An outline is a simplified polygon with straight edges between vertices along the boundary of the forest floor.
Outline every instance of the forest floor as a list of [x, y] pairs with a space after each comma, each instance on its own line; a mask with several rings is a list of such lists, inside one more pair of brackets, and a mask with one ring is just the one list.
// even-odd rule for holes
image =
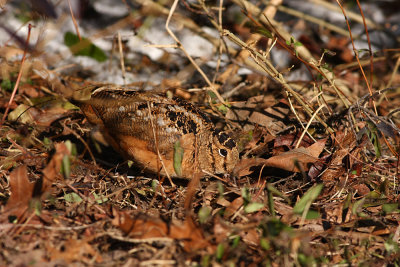
[[[32, 0], [31, 6], [24, 1], [1, 1], [0, 30], [0, 117], [0, 266], [7, 266], [120, 266], [385, 266], [400, 266], [399, 154], [400, 150], [400, 50], [400, 14], [395, 1], [371, 1], [359, 7], [355, 1], [268, 1], [198, 1], [70, 1], [73, 17], [67, 1]], [[106, 83], [117, 84], [121, 87], [134, 85], [146, 90], [165, 91], [192, 103], [209, 115], [217, 128], [233, 131], [240, 149], [240, 160], [232, 173], [197, 180], [173, 179], [174, 186], [166, 177], [144, 172], [132, 162], [127, 161], [104, 142], [95, 126], [90, 125], [79, 109], [69, 102], [75, 88]]]

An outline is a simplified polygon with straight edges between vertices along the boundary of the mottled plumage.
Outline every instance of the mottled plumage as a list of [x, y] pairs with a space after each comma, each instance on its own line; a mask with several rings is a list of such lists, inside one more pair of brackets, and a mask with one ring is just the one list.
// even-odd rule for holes
[[[186, 178], [191, 178], [196, 170], [204, 170], [213, 174], [230, 173], [239, 159], [236, 143], [226, 132], [215, 130], [215, 127], [207, 115], [193, 105], [179, 98], [171, 99], [153, 92], [141, 92], [134, 90], [107, 85], [96, 89], [89, 100], [78, 101], [77, 104], [85, 115], [90, 123], [100, 126], [110, 144], [127, 158], [133, 160], [145, 168], [153, 172], [167, 173], [171, 176]], [[174, 144], [176, 149], [178, 140], [180, 146], [183, 150], [183, 158], [179, 168], [174, 167]], [[162, 168], [157, 155], [157, 148], [160, 153], [166, 169]]]

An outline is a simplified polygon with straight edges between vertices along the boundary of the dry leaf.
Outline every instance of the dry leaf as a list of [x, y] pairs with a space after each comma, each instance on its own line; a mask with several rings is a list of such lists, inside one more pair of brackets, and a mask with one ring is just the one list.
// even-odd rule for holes
[[26, 165], [22, 165], [11, 172], [9, 181], [11, 190], [11, 194], [0, 220], [1, 221], [5, 220], [7, 216], [13, 215], [17, 217], [21, 223], [24, 219], [29, 206], [30, 202], [33, 197], [38, 197], [43, 195], [43, 193], [47, 191], [55, 180], [60, 171], [61, 166], [61, 162], [64, 156], [69, 154], [69, 151], [63, 142], [55, 145], [56, 147], [56, 152], [46, 167], [43, 171], [43, 181], [38, 181], [34, 183], [29, 182]]
[[221, 219], [219, 216], [215, 216], [214, 218], [213, 231], [213, 236], [215, 239], [215, 241], [217, 244], [223, 242], [230, 234], [231, 236], [232, 231], [231, 227], [224, 222], [221, 223]]
[[269, 96], [260, 95], [249, 98], [246, 102], [237, 102], [233, 103], [226, 116], [229, 119], [235, 121], [248, 122], [249, 124], [245, 125], [244, 129], [245, 131], [254, 128], [254, 124], [258, 124], [267, 128], [273, 132], [277, 132], [281, 130], [285, 127], [284, 121], [286, 121], [290, 113], [290, 109], [285, 105], [281, 103], [275, 103], [275, 105], [271, 105]]
[[1, 215], [13, 215], [22, 220], [23, 216], [28, 209], [29, 205], [29, 202], [32, 198], [35, 184], [28, 181], [27, 167], [24, 165], [17, 167], [17, 168], [11, 172], [9, 180], [11, 191], [11, 195], [5, 207], [5, 212]]
[[252, 246], [256, 246], [259, 244], [260, 240], [260, 233], [255, 229], [249, 229], [251, 230], [241, 232], [241, 236], [244, 242], [249, 245]]
[[325, 171], [321, 178], [324, 181], [333, 181], [342, 175], [346, 170], [346, 169], [343, 163], [345, 157], [349, 155], [350, 164], [349, 168], [354, 160], [354, 159], [360, 151], [361, 143], [356, 149], [357, 141], [354, 135], [351, 131], [345, 133], [339, 130], [334, 138], [335, 142], [335, 146], [337, 149], [332, 156], [332, 159], [329, 164], [327, 171]]
[[131, 237], [139, 239], [154, 238], [172, 238], [183, 242], [184, 249], [188, 252], [206, 248], [211, 248], [209, 242], [204, 238], [202, 230], [194, 223], [191, 217], [187, 217], [183, 223], [176, 221], [168, 224], [160, 219], [141, 214], [133, 218], [124, 212], [120, 212], [113, 210], [114, 218], [112, 222], [115, 226], [119, 227], [123, 232]]
[[[277, 136], [274, 141], [274, 148], [284, 147], [293, 148], [296, 143], [298, 142], [300, 135], [300, 134], [296, 133], [298, 134], [288, 134], [280, 136]], [[302, 139], [300, 143], [299, 147], [307, 147], [313, 144], [314, 142], [309, 136], [305, 135]]]
[[244, 159], [239, 162], [235, 168], [234, 173], [239, 176], [249, 175], [252, 171], [251, 172], [250, 168], [256, 166], [265, 165], [263, 166], [273, 167], [293, 172], [298, 172], [302, 171], [298, 167], [298, 163], [303, 170], [308, 170], [308, 165], [311, 163], [315, 163], [318, 159], [319, 154], [321, 153], [326, 143], [326, 139], [323, 139], [306, 148], [302, 147], [285, 152], [267, 159], [254, 158], [252, 159]]
[[356, 192], [359, 194], [357, 195], [364, 196], [370, 193], [371, 190], [369, 188], [366, 184], [355, 184], [351, 186], [355, 191]]
[[244, 202], [242, 197], [238, 197], [230, 203], [230, 204], [226, 209], [224, 213], [224, 218], [228, 218], [235, 214], [238, 209], [243, 205], [243, 201]]
[[64, 243], [60, 249], [57, 249], [52, 247], [48, 247], [47, 249], [50, 256], [51, 260], [61, 259], [68, 263], [71, 263], [75, 261], [82, 261], [88, 263], [92, 262], [93, 257], [97, 263], [102, 262], [102, 258], [100, 254], [85, 240], [69, 239]]
[[60, 175], [61, 166], [64, 156], [68, 156], [70, 153], [68, 149], [64, 143], [56, 143], [55, 146], [56, 152], [46, 167], [42, 170], [43, 176], [43, 181], [42, 192], [46, 192], [47, 188], [51, 186], [53, 182], [55, 182]]
[[241, 159], [236, 165], [233, 171], [234, 176], [242, 177], [250, 174], [255, 170], [250, 169], [253, 167], [263, 165], [265, 163], [265, 159], [259, 158], [243, 158], [245, 159]]
[[179, 240], [183, 240], [184, 245], [184, 249], [189, 252], [189, 251], [193, 251], [206, 248], [210, 248], [210, 244], [204, 237], [202, 229], [194, 223], [193, 219], [189, 215], [182, 224], [175, 223], [170, 226], [170, 237]]

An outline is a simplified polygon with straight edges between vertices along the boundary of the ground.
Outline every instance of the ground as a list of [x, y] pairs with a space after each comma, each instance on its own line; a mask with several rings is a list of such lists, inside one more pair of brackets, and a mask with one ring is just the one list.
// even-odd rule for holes
[[[400, 266], [399, 163], [399, 46], [398, 13], [395, 2], [361, 3], [350, 1], [270, 1], [271, 6], [262, 1], [165, 1], [71, 1], [71, 10], [67, 1], [34, 0], [27, 4], [23, 1], [2, 1], [0, 45], [1, 116], [0, 145], [0, 265], [15, 266], [113, 265], [178, 266], [353, 266]], [[229, 130], [240, 147], [240, 160], [233, 172], [201, 179], [171, 179], [146, 172], [107, 145], [97, 126], [89, 123], [72, 99], [90, 97], [86, 94], [77, 95], [76, 90], [85, 86], [113, 82], [121, 87], [134, 85], [144, 90], [154, 90], [189, 101], [209, 115], [217, 129]]]

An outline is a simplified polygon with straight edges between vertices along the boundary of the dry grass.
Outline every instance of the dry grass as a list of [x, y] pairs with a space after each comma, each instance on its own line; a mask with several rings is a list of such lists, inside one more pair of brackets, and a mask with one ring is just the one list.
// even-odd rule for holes
[[[69, 103], [74, 88], [92, 83], [87, 70], [77, 70], [66, 64], [54, 70], [52, 64], [63, 59], [63, 55], [42, 50], [43, 43], [29, 48], [10, 31], [10, 41], [0, 47], [1, 81], [0, 111], [2, 116], [0, 166], [0, 265], [107, 265], [252, 266], [381, 265], [396, 266], [400, 265], [399, 188], [398, 172], [400, 131], [398, 74], [399, 58], [397, 49], [383, 49], [374, 53], [348, 49], [358, 37], [350, 34], [357, 23], [379, 32], [383, 30], [362, 13], [352, 12], [336, 3], [309, 1], [312, 5], [342, 12], [347, 24], [337, 25], [281, 5], [281, 1], [271, 1], [271, 5], [263, 6], [261, 2], [234, 1], [228, 2], [168, 2], [163, 6], [157, 2], [137, 0], [127, 4], [129, 15], [100, 30], [70, 48], [76, 52], [97, 39], [109, 40], [111, 35], [135, 24], [138, 32], [145, 31], [153, 18], [164, 17], [166, 31], [173, 39], [173, 43], [158, 43], [158, 36], [146, 41], [163, 50], [164, 56], [156, 61], [143, 54], [132, 60], [127, 42], [131, 36], [116, 35], [114, 51], [105, 51], [107, 64], [119, 66], [124, 83], [130, 73], [165, 73], [159, 88], [197, 104], [210, 114], [218, 127], [234, 129], [241, 147], [241, 160], [233, 175], [196, 181], [174, 180], [176, 187], [152, 174], [144, 174], [102, 143], [78, 109]], [[206, 65], [212, 60], [193, 57], [178, 33], [182, 28], [190, 30], [190, 34], [200, 36], [212, 44], [214, 65]], [[271, 59], [271, 52], [290, 54], [288, 67], [280, 68]], [[287, 12], [294, 16], [280, 24], [278, 12]], [[205, 26], [214, 28], [220, 34], [219, 38], [205, 30]], [[294, 73], [310, 78], [299, 80], [287, 79]], [[302, 32], [298, 41], [291, 35], [294, 29]], [[226, 12], [240, 9], [235, 19]], [[30, 22], [39, 24], [41, 18]], [[243, 72], [244, 67], [253, 72]]]

